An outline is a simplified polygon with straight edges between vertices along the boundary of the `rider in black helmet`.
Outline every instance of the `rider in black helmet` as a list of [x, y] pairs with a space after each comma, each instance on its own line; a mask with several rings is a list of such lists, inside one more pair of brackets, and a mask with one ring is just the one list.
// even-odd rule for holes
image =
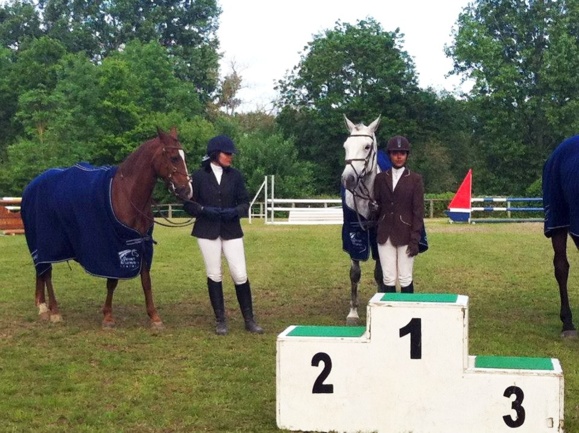
[[205, 264], [209, 296], [216, 318], [215, 332], [220, 336], [228, 333], [223, 294], [221, 256], [225, 256], [235, 287], [237, 297], [245, 323], [245, 330], [254, 333], [263, 333], [263, 329], [256, 323], [253, 314], [251, 287], [247, 275], [243, 239], [243, 233], [240, 222], [241, 217], [247, 216], [249, 205], [249, 197], [242, 174], [231, 166], [233, 157], [237, 150], [233, 141], [227, 135], [219, 135], [208, 141], [207, 154], [202, 164], [202, 168], [193, 173], [192, 178], [193, 195], [192, 202], [186, 202], [183, 209], [196, 218], [192, 233], [197, 239]]

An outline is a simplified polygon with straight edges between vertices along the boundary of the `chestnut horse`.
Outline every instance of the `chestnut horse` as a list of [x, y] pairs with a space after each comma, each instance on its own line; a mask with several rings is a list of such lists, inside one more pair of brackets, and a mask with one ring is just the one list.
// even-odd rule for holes
[[553, 152], [547, 160], [543, 168], [543, 203], [545, 212], [544, 235], [551, 239], [554, 255], [553, 263], [555, 277], [559, 287], [560, 299], [560, 318], [563, 323], [561, 337], [577, 337], [577, 332], [573, 322], [567, 286], [570, 265], [567, 256], [567, 239], [569, 235], [579, 249], [579, 135], [563, 141]]
[[133, 278], [140, 274], [146, 305], [146, 310], [153, 328], [162, 328], [163, 324], [153, 301], [150, 273], [153, 253], [153, 242], [152, 235], [154, 220], [151, 207], [153, 190], [157, 179], [161, 178], [172, 193], [183, 200], [191, 198], [192, 190], [184, 152], [174, 127], [168, 134], [158, 129], [156, 137], [142, 144], [118, 166], [93, 167], [85, 163], [78, 164], [72, 167], [50, 169], [33, 179], [24, 191], [21, 209], [27, 243], [36, 268], [36, 284], [35, 301], [41, 318], [55, 322], [62, 321], [52, 283], [52, 263], [71, 260], [78, 261], [89, 274], [106, 278], [107, 295], [103, 309], [103, 328], [114, 327], [112, 308], [113, 295], [119, 279]]

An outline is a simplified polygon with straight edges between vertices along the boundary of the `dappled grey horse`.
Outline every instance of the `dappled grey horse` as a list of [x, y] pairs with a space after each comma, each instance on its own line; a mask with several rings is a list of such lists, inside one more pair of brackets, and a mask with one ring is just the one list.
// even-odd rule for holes
[[359, 320], [358, 309], [358, 288], [361, 277], [360, 261], [367, 261], [371, 253], [375, 261], [374, 276], [379, 292], [383, 284], [383, 277], [376, 246], [376, 234], [371, 217], [370, 203], [373, 199], [373, 188], [374, 180], [378, 171], [378, 150], [375, 132], [380, 122], [380, 116], [367, 126], [362, 123], [356, 125], [344, 115], [345, 122], [350, 134], [344, 143], [345, 155], [345, 167], [341, 176], [342, 190], [342, 201], [344, 213], [344, 223], [342, 231], [342, 238], [343, 248], [350, 256], [351, 261], [350, 272], [351, 291], [350, 310], [347, 319], [347, 325], [357, 325]]

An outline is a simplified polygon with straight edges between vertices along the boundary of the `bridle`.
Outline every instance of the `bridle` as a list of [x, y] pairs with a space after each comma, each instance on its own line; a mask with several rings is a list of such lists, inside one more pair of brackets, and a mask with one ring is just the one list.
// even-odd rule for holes
[[[356, 181], [353, 188], [345, 188], [353, 195], [354, 208], [361, 228], [365, 231], [368, 224], [363, 224], [360, 218], [356, 199], [367, 200], [369, 203], [374, 201], [369, 188], [362, 180], [368, 175], [376, 164], [377, 152], [374, 145], [376, 140], [375, 135], [363, 134], [352, 134], [348, 137], [369, 137], [372, 141], [370, 150], [364, 158], [354, 158], [345, 160], [345, 165], [350, 165], [356, 177]], [[352, 162], [359, 162], [361, 161], [365, 162], [360, 173], [359, 174]]]
[[[369, 137], [373, 141], [369, 153], [363, 158], [354, 158], [345, 160], [346, 165], [350, 165], [354, 172], [356, 177], [356, 183], [353, 188], [347, 190], [356, 198], [360, 198], [366, 200], [372, 200], [369, 188], [362, 182], [363, 179], [376, 164], [377, 153], [374, 149], [375, 136], [367, 134], [353, 134], [348, 137]], [[352, 162], [360, 162], [360, 160], [364, 162], [363, 168], [359, 174]], [[361, 193], [356, 191], [357, 189], [361, 189]]]
[[[172, 146], [164, 146], [161, 153], [167, 158], [171, 167], [169, 174], [164, 178], [163, 178], [165, 185], [170, 193], [174, 196], [185, 201], [189, 201], [179, 197], [176, 191], [175, 184], [172, 179], [174, 174], [179, 174], [184, 175], [189, 183], [191, 182], [191, 177], [189, 173], [180, 171], [173, 163], [170, 156], [168, 154], [167, 149], [174, 149], [183, 150], [182, 147]], [[186, 221], [181, 223], [176, 223], [170, 220], [159, 212], [160, 218], [164, 219], [167, 223], [162, 223], [153, 219], [153, 223], [166, 227], [184, 227], [192, 224], [193, 218], [190, 218]], [[155, 209], [159, 211], [160, 209], [158, 204], [152, 200], [152, 204]]]
[[167, 149], [172, 149], [183, 150], [182, 147], [174, 146], [165, 146], [162, 150], [162, 154], [166, 157], [171, 167], [169, 174], [163, 179], [168, 190], [170, 192], [175, 196], [179, 198], [176, 191], [175, 184], [173, 181], [173, 174], [179, 174], [185, 176], [187, 180], [187, 182], [191, 183], [191, 176], [186, 172], [182, 172], [175, 166], [171, 160], [172, 159], [168, 154]]
[[[189, 183], [191, 182], [191, 177], [189, 173], [180, 171], [171, 160], [171, 158], [166, 149], [174, 149], [183, 150], [182, 147], [174, 146], [166, 146], [162, 148], [162, 155], [168, 160], [170, 167], [169, 174], [165, 177], [162, 178], [167, 189], [172, 195], [182, 200], [178, 195], [176, 191], [175, 184], [172, 179], [174, 174], [179, 174], [184, 175]], [[136, 212], [142, 217], [152, 223], [167, 227], [184, 227], [192, 224], [193, 218], [191, 218], [186, 221], [181, 223], [177, 223], [170, 221], [167, 217], [160, 215], [160, 218], [164, 219], [168, 224], [163, 223], [156, 221], [154, 217], [151, 217], [136, 206], [128, 196], [128, 201]], [[159, 210], [159, 205], [151, 199], [151, 205], [157, 210]], [[124, 175], [121, 171], [120, 175], [121, 179], [124, 179]]]

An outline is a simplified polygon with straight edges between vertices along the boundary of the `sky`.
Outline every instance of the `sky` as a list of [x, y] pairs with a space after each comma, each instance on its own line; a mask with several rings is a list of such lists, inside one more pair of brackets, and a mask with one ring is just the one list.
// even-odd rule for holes
[[451, 32], [462, 9], [468, 5], [469, 0], [250, 0], [217, 0], [222, 10], [218, 32], [223, 58], [220, 65], [222, 76], [230, 73], [232, 62], [242, 78], [242, 89], [237, 96], [243, 101], [239, 111], [270, 110], [277, 93], [273, 90], [276, 81], [283, 78], [300, 61], [300, 54], [315, 35], [334, 28], [337, 20], [354, 25], [359, 20], [371, 17], [378, 21], [385, 31], [394, 31], [397, 27], [405, 35], [403, 49], [413, 58], [421, 88], [430, 86], [437, 90], [454, 90], [460, 83], [459, 77], [444, 78], [452, 68], [452, 61], [444, 55], [444, 46], [451, 43]]

